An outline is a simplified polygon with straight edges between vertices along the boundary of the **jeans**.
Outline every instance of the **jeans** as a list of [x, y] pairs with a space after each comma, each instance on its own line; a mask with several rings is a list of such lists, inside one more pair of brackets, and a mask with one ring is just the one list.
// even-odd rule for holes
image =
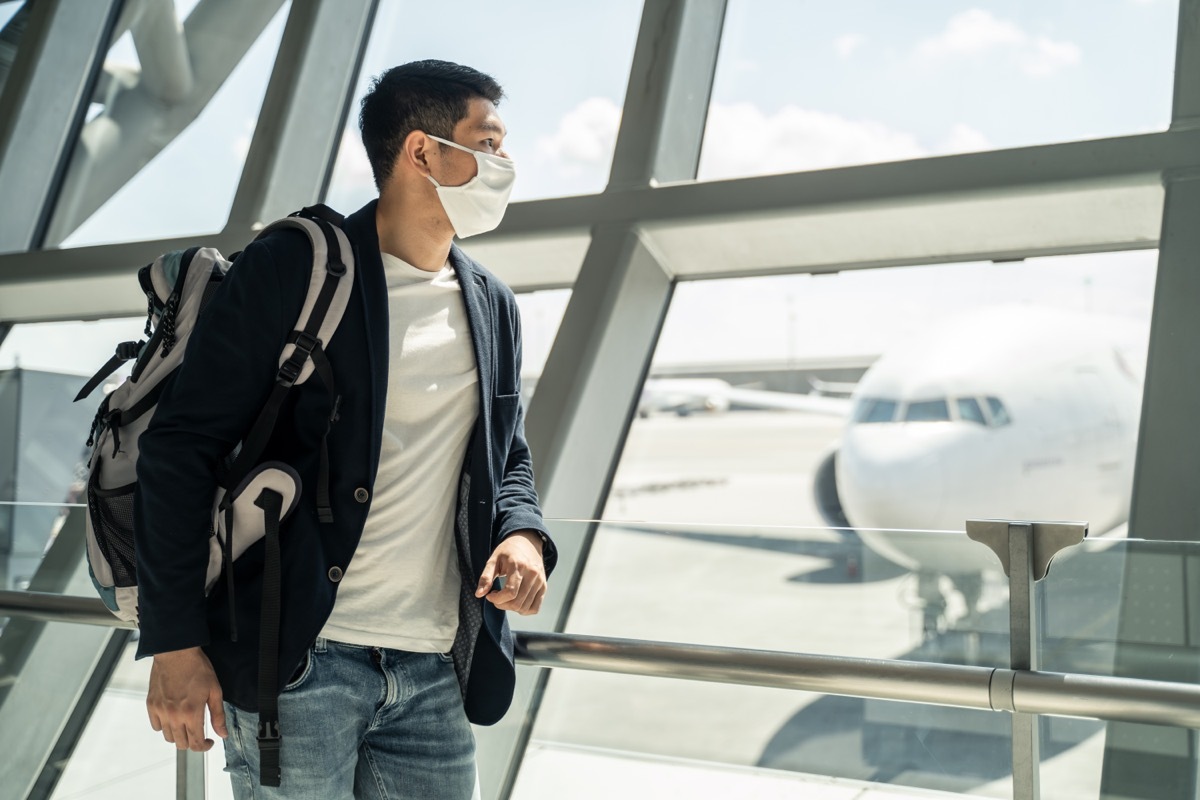
[[258, 716], [225, 703], [229, 736], [225, 741], [226, 765], [237, 800], [468, 800], [477, 797], [474, 736], [464, 711], [457, 678], [449, 655], [410, 652], [345, 644], [318, 638], [279, 700], [282, 781], [280, 787], [260, 786], [257, 735]]

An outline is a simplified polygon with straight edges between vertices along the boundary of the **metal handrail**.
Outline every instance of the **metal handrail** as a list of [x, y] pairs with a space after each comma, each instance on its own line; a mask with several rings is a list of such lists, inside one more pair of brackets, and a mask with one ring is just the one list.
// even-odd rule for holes
[[[517, 632], [516, 638], [517, 661], [527, 665], [793, 689], [818, 693], [1020, 713], [1078, 717], [1200, 729], [1200, 687], [1182, 683], [1061, 673], [769, 651], [566, 634]], [[0, 591], [0, 615], [24, 616], [50, 621], [126, 627], [133, 626], [114, 617], [98, 599], [29, 592]]]

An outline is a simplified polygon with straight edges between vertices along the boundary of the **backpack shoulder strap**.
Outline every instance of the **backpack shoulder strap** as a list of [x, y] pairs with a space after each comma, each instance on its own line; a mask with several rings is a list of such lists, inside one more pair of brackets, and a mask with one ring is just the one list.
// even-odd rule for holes
[[[304, 383], [313, 373], [316, 364], [309, 356], [319, 342], [322, 349], [327, 347], [346, 310], [354, 283], [354, 254], [348, 239], [340, 227], [322, 216], [300, 216], [311, 209], [307, 208], [297, 214], [274, 222], [259, 234], [259, 238], [275, 230], [294, 228], [303, 231], [309, 238], [313, 254], [308, 292], [290, 338], [295, 340], [285, 346], [279, 358], [280, 372], [296, 373], [291, 378], [293, 383]], [[298, 372], [287, 366], [296, 354], [297, 347], [303, 350]], [[333, 218], [340, 220], [340, 215], [324, 206], [317, 206]]]

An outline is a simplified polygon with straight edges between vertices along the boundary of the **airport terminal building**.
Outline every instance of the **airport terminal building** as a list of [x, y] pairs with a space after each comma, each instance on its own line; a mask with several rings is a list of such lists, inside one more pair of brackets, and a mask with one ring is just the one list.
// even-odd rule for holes
[[[146, 724], [149, 659], [134, 660], [139, 631], [106, 610], [89, 571], [89, 460], [107, 396], [128, 379], [142, 340], [167, 334], [137, 271], [165, 253], [206, 245], [232, 256], [272, 222], [318, 202], [349, 215], [378, 196], [359, 131], [359, 101], [386, 68], [425, 58], [464, 63], [496, 77], [517, 183], [500, 226], [457, 243], [516, 293], [524, 355], [518, 390], [542, 510], [559, 558], [540, 615], [511, 615], [517, 666], [515, 701], [500, 723], [474, 729], [482, 800], [633, 798], [1183, 800], [1200, 797], [1200, 270], [1200, 0], [807, 3], [788, 0], [612, 0], [601, 3], [374, 0], [0, 0], [0, 754], [0, 799], [232, 798], [221, 743], [208, 753], [177, 752]], [[74, 396], [115, 351], [118, 357], [85, 401]]]

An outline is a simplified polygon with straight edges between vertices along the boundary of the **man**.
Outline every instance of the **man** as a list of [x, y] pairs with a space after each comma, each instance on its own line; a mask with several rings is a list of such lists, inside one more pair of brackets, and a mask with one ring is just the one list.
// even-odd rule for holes
[[[234, 562], [234, 609], [222, 587], [203, 593], [213, 492], [220, 463], [252, 425], [273, 385], [280, 354], [304, 303], [313, 258], [308, 239], [295, 229], [274, 232], [247, 246], [196, 325], [184, 365], [168, 386], [148, 430], [140, 437], [136, 513], [141, 656], [154, 655], [147, 702], [151, 725], [179, 749], [205, 751], [204, 710], [225, 742], [228, 769], [238, 798], [467, 798], [475, 787], [474, 742], [469, 723], [494, 724], [511, 703], [514, 682], [513, 643], [504, 612], [538, 613], [556, 555], [538, 509], [520, 402], [521, 339], [513, 292], [452, 244], [452, 239], [493, 229], [503, 214], [514, 175], [496, 108], [503, 91], [492, 78], [466, 66], [425, 60], [396, 67], [379, 77], [361, 103], [360, 128], [380, 196], [343, 222], [355, 254], [354, 291], [334, 337], [324, 344], [341, 398], [335, 405], [316, 379], [293, 387], [263, 457], [293, 466], [306, 490], [282, 531], [282, 609], [279, 638], [281, 786], [260, 786], [258, 648], [264, 548], [259, 542]], [[328, 431], [332, 523], [320, 522], [311, 488], [318, 484], [320, 439]]]

